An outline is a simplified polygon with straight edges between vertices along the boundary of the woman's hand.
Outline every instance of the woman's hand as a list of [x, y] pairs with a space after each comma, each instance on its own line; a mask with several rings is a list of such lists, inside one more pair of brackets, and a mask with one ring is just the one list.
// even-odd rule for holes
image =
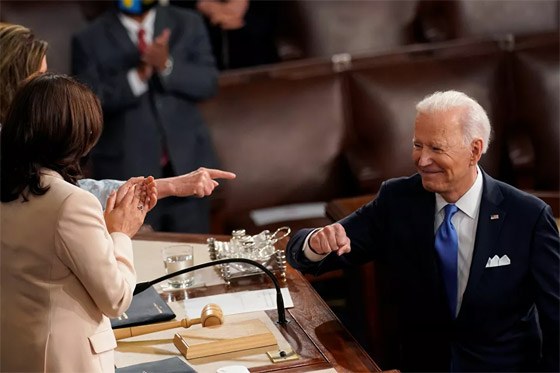
[[109, 233], [117, 232], [121, 232], [132, 238], [142, 225], [148, 209], [141, 203], [141, 194], [136, 191], [138, 185], [134, 185], [128, 189], [120, 202], [117, 202], [117, 193], [113, 190], [107, 201], [107, 206], [104, 213], [105, 222]]
[[141, 176], [131, 178], [122, 185], [119, 188], [116, 194], [116, 203], [118, 206], [130, 188], [136, 185], [135, 193], [140, 199], [140, 203], [148, 212], [152, 210], [155, 206], [157, 202], [157, 196], [158, 194], [156, 182], [152, 176], [145, 178]]
[[149, 176], [143, 180], [143, 184], [145, 189], [145, 197], [141, 201], [147, 209], [147, 212], [151, 211], [155, 206], [157, 202], [158, 196], [157, 185], [155, 181], [153, 176]]
[[195, 196], [200, 198], [211, 195], [213, 191], [219, 184], [215, 179], [233, 179], [237, 176], [233, 173], [216, 169], [210, 169], [201, 167], [195, 171], [180, 176], [154, 180], [157, 187], [157, 198], [164, 198], [170, 196], [182, 197]]

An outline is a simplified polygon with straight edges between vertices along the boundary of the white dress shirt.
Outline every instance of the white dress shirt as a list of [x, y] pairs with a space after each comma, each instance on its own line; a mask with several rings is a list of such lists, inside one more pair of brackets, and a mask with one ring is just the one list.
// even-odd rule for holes
[[[150, 9], [141, 24], [122, 13], [119, 12], [118, 16], [120, 21], [125, 28], [132, 42], [136, 45], [138, 45], [138, 31], [143, 28], [145, 32], [144, 39], [148, 45], [153, 43], [154, 31], [154, 26], [156, 14], [156, 9]], [[135, 96], [140, 96], [148, 90], [148, 84], [140, 79], [136, 68], [128, 70], [127, 77], [131, 90]]]
[[[482, 194], [483, 183], [481, 171], [477, 165], [477, 177], [474, 183], [471, 187], [455, 204], [459, 210], [453, 216], [451, 221], [454, 226], [458, 236], [458, 274], [457, 272], [458, 295], [456, 311], [458, 315], [462, 303], [463, 295], [467, 285], [474, 249], [479, 212]], [[448, 204], [441, 195], [436, 193], [436, 213], [434, 221], [434, 231], [435, 233], [443, 221], [445, 216], [444, 207]]]
[[[459, 210], [452, 216], [452, 222], [458, 235], [458, 297], [456, 311], [459, 312], [463, 297], [468, 281], [473, 254], [483, 186], [482, 174], [480, 169], [477, 165], [477, 176], [475, 182], [471, 187], [455, 204]], [[436, 193], [436, 202], [434, 224], [434, 234], [443, 221], [445, 216], [444, 207], [448, 204], [441, 195]], [[313, 233], [321, 228], [312, 231], [306, 238], [304, 242], [303, 249], [305, 256], [312, 261], [319, 261], [325, 258], [328, 254], [322, 255], [314, 253], [310, 248], [308, 243], [309, 239]]]

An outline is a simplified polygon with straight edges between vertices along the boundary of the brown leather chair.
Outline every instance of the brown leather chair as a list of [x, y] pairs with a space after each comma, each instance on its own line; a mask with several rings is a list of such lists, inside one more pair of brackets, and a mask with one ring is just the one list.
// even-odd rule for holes
[[511, 54], [513, 87], [515, 94], [511, 107], [513, 118], [512, 128], [514, 128], [517, 139], [510, 151], [516, 171], [516, 182], [519, 187], [526, 189], [560, 191], [560, 119], [558, 115], [558, 104], [560, 100], [560, 54], [558, 32], [529, 37], [520, 38], [515, 41], [515, 47]]
[[220, 207], [218, 217], [226, 233], [232, 229], [246, 228], [249, 234], [267, 228], [273, 229], [288, 223], [293, 230], [306, 224], [318, 226], [328, 222], [326, 217], [313, 221], [292, 222], [279, 222], [270, 226], [260, 226], [248, 217], [252, 209], [317, 201], [327, 201], [339, 195], [350, 195], [351, 187], [348, 182], [349, 172], [342, 155], [347, 127], [343, 97], [342, 81], [339, 75], [331, 73], [300, 77], [304, 69], [293, 69], [294, 74], [281, 70], [257, 69], [223, 76], [219, 94], [201, 106], [203, 113], [211, 130], [221, 167], [237, 174], [237, 179], [221, 188], [216, 199]]

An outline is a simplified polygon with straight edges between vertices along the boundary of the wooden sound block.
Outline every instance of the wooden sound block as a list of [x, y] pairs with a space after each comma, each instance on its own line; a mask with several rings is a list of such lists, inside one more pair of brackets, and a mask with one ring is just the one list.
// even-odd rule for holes
[[277, 344], [275, 337], [261, 320], [255, 319], [235, 323], [199, 328], [201, 329], [181, 331], [175, 334], [174, 339], [174, 344], [186, 359], [191, 359], [255, 348], [273, 345]]

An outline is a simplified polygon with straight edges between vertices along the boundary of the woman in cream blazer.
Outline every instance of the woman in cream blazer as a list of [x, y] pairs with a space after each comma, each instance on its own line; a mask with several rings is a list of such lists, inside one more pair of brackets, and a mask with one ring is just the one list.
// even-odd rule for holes
[[1, 317], [0, 334], [1, 354], [1, 371], [23, 371], [114, 372], [113, 350], [117, 346], [108, 317], [117, 317], [127, 309], [131, 301], [136, 279], [133, 263], [131, 237], [142, 224], [149, 201], [132, 187], [120, 202], [114, 192], [110, 197], [104, 214], [99, 202], [93, 195], [75, 186], [76, 177], [80, 175], [79, 161], [92, 147], [101, 134], [102, 116], [98, 100], [86, 87], [65, 76], [43, 74], [30, 79], [17, 94], [0, 134], [1, 150], [1, 259], [0, 263]]

